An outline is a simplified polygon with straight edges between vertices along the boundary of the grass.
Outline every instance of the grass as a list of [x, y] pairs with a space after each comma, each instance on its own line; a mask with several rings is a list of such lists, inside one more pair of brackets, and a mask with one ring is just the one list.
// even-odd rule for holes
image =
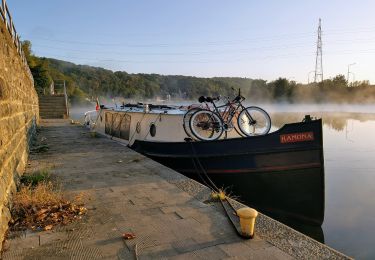
[[38, 171], [31, 174], [26, 174], [22, 176], [20, 180], [21, 184], [21, 185], [28, 186], [28, 185], [35, 186], [40, 183], [42, 182], [46, 182], [51, 180], [51, 176], [48, 170], [40, 170], [42, 171]]
[[18, 211], [29, 207], [33, 208], [41, 206], [45, 206], [57, 204], [63, 200], [63, 196], [61, 191], [56, 189], [51, 182], [41, 182], [34, 186], [34, 187], [30, 185], [26, 186], [21, 186], [18, 192], [14, 195], [13, 200], [13, 208]]
[[215, 201], [224, 200], [228, 198], [231, 199], [235, 200], [240, 201], [240, 198], [237, 196], [236, 196], [229, 191], [229, 188], [225, 188], [221, 187], [218, 191], [212, 191], [210, 197], [211, 200]]
[[83, 195], [81, 194], [75, 197], [71, 200], [68, 200], [62, 190], [60, 185], [56, 185], [56, 181], [51, 180], [51, 176], [48, 171], [44, 170], [32, 174], [23, 176], [18, 190], [13, 197], [13, 202], [11, 210], [12, 216], [12, 220], [10, 223], [11, 230], [23, 230], [27, 229], [38, 230], [51, 230], [55, 225], [62, 224], [67, 224], [81, 218], [81, 215], [85, 214], [86, 210], [83, 206]]

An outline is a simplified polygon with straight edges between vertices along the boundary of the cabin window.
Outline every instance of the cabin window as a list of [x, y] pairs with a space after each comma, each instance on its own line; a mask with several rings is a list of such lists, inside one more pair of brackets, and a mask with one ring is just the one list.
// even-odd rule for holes
[[156, 127], [154, 123], [153, 122], [150, 126], [150, 134], [153, 138], [156, 134]]

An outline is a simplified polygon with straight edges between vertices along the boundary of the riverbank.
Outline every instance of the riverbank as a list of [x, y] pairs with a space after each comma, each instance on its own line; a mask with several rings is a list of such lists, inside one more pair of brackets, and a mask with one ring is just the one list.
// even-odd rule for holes
[[[310, 259], [315, 258], [346, 259], [346, 256], [261, 214], [256, 221], [256, 237], [251, 240], [243, 240], [237, 236], [219, 204], [207, 202], [210, 192], [208, 188], [131, 150], [124, 146], [104, 137], [93, 138], [86, 129], [63, 120], [42, 121], [40, 135], [44, 137], [49, 149], [43, 153], [31, 154], [27, 171], [47, 168], [61, 180], [66, 191], [71, 194], [85, 193], [87, 198], [86, 205], [88, 212], [80, 221], [49, 231], [20, 234], [10, 233], [6, 246], [7, 250], [3, 254], [3, 259], [43, 258], [119, 259], [146, 258], [197, 259], [251, 258], [282, 259]], [[121, 236], [125, 233], [135, 234], [135, 239], [125, 240]]]

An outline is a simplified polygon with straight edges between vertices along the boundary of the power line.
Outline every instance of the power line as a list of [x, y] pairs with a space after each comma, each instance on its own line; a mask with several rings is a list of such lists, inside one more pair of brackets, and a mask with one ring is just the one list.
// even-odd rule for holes
[[[215, 59], [206, 59], [184, 60], [127, 60], [107, 58], [102, 59], [98, 58], [83, 57], [64, 55], [55, 55], [54, 53], [50, 53], [51, 57], [66, 59], [70, 59], [90, 61], [99, 62], [106, 62], [131, 63], [164, 63], [168, 64], [189, 63], [231, 63], [247, 61], [263, 60], [284, 59], [296, 58], [305, 57], [316, 57], [316, 53], [285, 53], [277, 55], [253, 56], [242, 56], [239, 58]], [[375, 53], [375, 49], [366, 49], [362, 50], [355, 51], [351, 50], [337, 50], [333, 52], [324, 54], [327, 56], [338, 56], [354, 54], [371, 54]]]
[[[105, 51], [101, 50], [91, 50], [87, 48], [70, 48], [60, 47], [55, 45], [41, 44], [37, 43], [32, 45], [34, 46], [45, 49], [68, 51], [84, 53], [91, 53], [95, 54], [99, 53], [106, 54], [127, 55], [136, 56], [172, 56], [199, 55], [197, 56], [208, 54], [247, 54], [256, 51], [269, 51], [289, 49], [293, 49], [305, 47], [309, 47], [312, 45], [310, 43], [306, 43], [284, 44], [256, 47], [241, 49], [236, 48], [215, 50], [199, 51], [188, 51], [166, 52], [136, 52], [132, 51], [126, 52], [117, 51], [113, 49]], [[349, 39], [343, 40], [325, 41], [325, 46], [328, 46], [332, 48], [332, 45], [341, 45], [350, 43], [351, 45], [354, 43], [362, 44], [366, 44], [375, 42], [375, 38], [360, 38], [356, 39]]]
[[[267, 35], [258, 35], [257, 37], [237, 39], [232, 40], [220, 41], [199, 42], [187, 43], [175, 43], [172, 45], [189, 44], [207, 44], [214, 43], [212, 44], [221, 43], [227, 43], [243, 41], [259, 41], [272, 40], [284, 38], [288, 39], [297, 38], [304, 38], [309, 37], [315, 33], [311, 31], [312, 32], [298, 32], [285, 34], [273, 35], [271, 37]], [[327, 31], [330, 35], [359, 33], [374, 32], [375, 30], [374, 25], [369, 27], [340, 28], [327, 29], [321, 32], [323, 36]], [[127, 38], [134, 36], [138, 36], [148, 38], [152, 38], [155, 36], [163, 35], [165, 34], [169, 35], [176, 32], [168, 31], [156, 33], [155, 32], [139, 33], [133, 33], [127, 32], [125, 33]], [[69, 35], [74, 35], [78, 32], [75, 31], [57, 30], [55, 28], [52, 30], [60, 35], [64, 34]], [[118, 33], [114, 34], [100, 32], [99, 34], [95, 31], [95, 36], [101, 35], [107, 38], [109, 36], [118, 38], [119, 37]], [[97, 43], [103, 45], [123, 45], [128, 43]], [[154, 43], [157, 45], [170, 45], [171, 43]], [[62, 40], [49, 38], [44, 37], [44, 39], [60, 41]], [[194, 30], [194, 32], [202, 33], [203, 31]], [[84, 44], [89, 43], [87, 42], [78, 42]], [[249, 28], [241, 28], [247, 31]], [[69, 41], [71, 42], [78, 43], [77, 41]], [[183, 32], [178, 32], [180, 36]], [[28, 37], [34, 37], [29, 34]], [[83, 35], [80, 31], [81, 37]], [[236, 29], [235, 27], [230, 29]], [[26, 33], [22, 35], [27, 35]]]
[[[292, 37], [286, 34], [282, 35], [267, 37], [259, 37], [247, 38], [228, 40], [219, 41], [197, 42], [193, 42], [171, 43], [161, 43], [139, 44], [131, 44], [126, 42], [120, 43], [119, 42], [113, 43], [96, 42], [88, 41], [75, 41], [63, 39], [55, 39], [44, 37], [38, 37], [36, 40], [48, 41], [61, 43], [68, 44], [87, 45], [100, 46], [120, 46], [136, 48], [159, 47], [163, 47], [190, 46], [194, 47], [195, 46], [217, 46], [232, 45], [236, 45], [244, 43], [255, 42], [273, 41], [283, 39], [288, 39], [293, 38], [298, 39], [309, 38], [313, 35], [310, 33], [304, 33], [297, 37]], [[290, 35], [296, 35], [295, 33]]]
[[[92, 41], [76, 41], [61, 39], [49, 38], [44, 36], [37, 39], [41, 40], [69, 44], [77, 44], [101, 46], [123, 46], [137, 48], [157, 47], [188, 46], [198, 46], [202, 45], [207, 46], [237, 45], [242, 43], [251, 42], [256, 42], [273, 41], [283, 39], [298, 39], [309, 38], [314, 34], [311, 32], [301, 32], [299, 33], [295, 33], [275, 35], [270, 36], [266, 35], [248, 38], [244, 38], [227, 40], [216, 41], [198, 42], [187, 42], [173, 43], [167, 42], [161, 43], [139, 44], [132, 44], [128, 42], [97, 42], [93, 43]], [[327, 32], [329, 32], [329, 35], [334, 35], [358, 33], [374, 32], [375, 27], [358, 27], [360, 28], [342, 29], [333, 29], [321, 31], [322, 36]], [[144, 34], [145, 38], [151, 35], [149, 34]], [[73, 31], [68, 34], [74, 35]], [[31, 35], [29, 35], [30, 38], [35, 38]], [[127, 38], [130, 35], [126, 34]]]
[[163, 55], [170, 56], [197, 55], [212, 54], [244, 54], [251, 53], [255, 51], [271, 51], [285, 49], [296, 49], [296, 48], [309, 46], [311, 44], [300, 43], [298, 44], [288, 45], [286, 44], [269, 46], [248, 48], [244, 49], [230, 49], [222, 50], [224, 49], [217, 50], [199, 51], [165, 52], [120, 52], [112, 50], [108, 51], [92, 50], [84, 49], [80, 49], [62, 48], [54, 46], [41, 44], [33, 44], [33, 46], [40, 47], [47, 49], [59, 50], [77, 52], [93, 53], [98, 54], [96, 53], [109, 54], [128, 55], [151, 56], [165, 56]]

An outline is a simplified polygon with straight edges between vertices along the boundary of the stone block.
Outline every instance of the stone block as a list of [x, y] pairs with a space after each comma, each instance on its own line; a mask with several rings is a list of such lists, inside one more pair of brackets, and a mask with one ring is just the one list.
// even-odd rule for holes
[[22, 175], [24, 171], [28, 156], [28, 138], [27, 134], [33, 125], [29, 122], [34, 118], [37, 123], [39, 120], [38, 97], [34, 87], [33, 82], [29, 77], [21, 58], [19, 55], [3, 22], [0, 19], [0, 28], [1, 32], [0, 37], [0, 172], [1, 176], [0, 189], [1, 193], [0, 200], [1, 211], [0, 224], [0, 245], [3, 240], [3, 235], [7, 229], [10, 216], [9, 211], [7, 207], [9, 194], [15, 187], [14, 179]]

